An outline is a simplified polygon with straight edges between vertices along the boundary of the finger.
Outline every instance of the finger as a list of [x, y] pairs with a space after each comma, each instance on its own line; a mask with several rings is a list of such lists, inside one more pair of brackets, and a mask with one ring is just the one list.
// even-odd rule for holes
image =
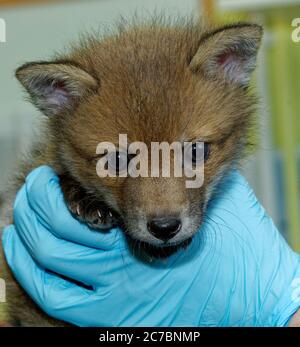
[[25, 289], [34, 300], [37, 304], [42, 306], [45, 299], [44, 295], [45, 293], [42, 285], [47, 284], [47, 274], [45, 270], [37, 265], [30, 256], [16, 231], [14, 225], [10, 225], [3, 230], [2, 240], [3, 248], [6, 260], [9, 266], [20, 285]]
[[93, 299], [93, 292], [82, 287], [76, 285], [54, 274], [49, 273], [37, 265], [33, 260], [27, 251], [13, 226], [5, 227], [2, 238], [4, 252], [7, 261], [16, 279], [32, 299], [49, 315], [55, 318], [70, 322], [81, 326], [84, 321], [84, 315], [79, 314], [79, 308], [84, 306], [84, 312], [87, 312], [88, 308], [92, 306], [95, 310], [95, 305], [92, 305]]
[[233, 171], [224, 181], [222, 185], [222, 191], [220, 195], [216, 194], [211, 201], [207, 212], [206, 223], [203, 224], [202, 231], [206, 231], [208, 227], [214, 230], [218, 227], [218, 235], [225, 234], [227, 239], [232, 236], [235, 238], [233, 242], [239, 241], [243, 247], [250, 247], [255, 244], [255, 252], [263, 254], [267, 252], [265, 246], [268, 242], [268, 248], [272, 249], [270, 242], [272, 234], [274, 245], [280, 245], [277, 241], [280, 235], [273, 222], [257, 199], [252, 189], [244, 177], [237, 171]]
[[[18, 194], [17, 201], [17, 205], [14, 212], [14, 220], [17, 232], [24, 243], [29, 253], [40, 266], [52, 271], [88, 285], [94, 286], [105, 283], [108, 279], [110, 273], [123, 266], [122, 257], [128, 253], [124, 237], [122, 242], [118, 242], [111, 250], [101, 250], [89, 247], [58, 238], [40, 223], [37, 216], [29, 206], [24, 186]], [[23, 207], [18, 209], [18, 205]]]
[[[222, 190], [221, 194], [216, 194], [212, 202], [214, 204], [220, 204], [218, 205], [224, 204], [224, 200], [227, 200], [227, 204], [232, 206], [238, 210], [246, 204], [247, 207], [252, 207], [250, 206], [258, 203], [257, 199], [252, 189], [249, 185], [247, 181], [237, 170], [233, 170], [230, 175], [226, 177], [222, 183]], [[260, 208], [263, 209], [261, 206], [260, 204]]]
[[73, 217], [66, 206], [62, 192], [59, 183], [59, 179], [53, 170], [49, 167], [45, 166], [41, 166], [30, 173], [26, 179], [26, 191], [30, 206], [40, 218], [42, 224], [58, 237], [90, 247], [101, 249], [111, 249], [119, 239], [121, 232], [119, 229], [115, 228], [103, 233], [91, 230], [88, 226], [80, 222]]

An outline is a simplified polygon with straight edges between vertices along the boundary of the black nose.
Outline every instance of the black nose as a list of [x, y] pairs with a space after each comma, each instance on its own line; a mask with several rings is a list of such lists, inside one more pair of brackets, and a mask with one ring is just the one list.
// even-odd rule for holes
[[167, 241], [172, 238], [180, 231], [181, 227], [181, 222], [179, 219], [172, 217], [166, 217], [164, 218], [155, 218], [151, 220], [147, 223], [147, 227], [150, 233], [157, 238], [163, 241]]

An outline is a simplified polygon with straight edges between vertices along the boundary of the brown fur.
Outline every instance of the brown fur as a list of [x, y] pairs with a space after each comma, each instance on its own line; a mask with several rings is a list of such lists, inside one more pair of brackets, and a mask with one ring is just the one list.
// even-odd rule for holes
[[[149, 216], [156, 216], [161, 213], [176, 214], [184, 213], [184, 217], [189, 219], [187, 239], [195, 233], [205, 216], [205, 208], [219, 181], [242, 156], [247, 145], [249, 130], [252, 124], [256, 101], [249, 91], [248, 85], [235, 83], [217, 65], [216, 57], [232, 48], [234, 53], [238, 52], [240, 61], [247, 60], [250, 55], [255, 56], [260, 42], [261, 27], [250, 24], [241, 24], [220, 28], [210, 28], [204, 25], [180, 20], [171, 24], [155, 20], [151, 23], [120, 27], [116, 34], [100, 40], [98, 36], [94, 35], [51, 63], [40, 63], [28, 64], [17, 70], [17, 77], [28, 90], [35, 105], [50, 117], [45, 120], [45, 137], [32, 152], [30, 161], [22, 168], [16, 189], [22, 184], [24, 178], [32, 168], [45, 164], [52, 166], [61, 178], [66, 200], [72, 211], [82, 196], [99, 201], [99, 206], [105, 205], [120, 217], [129, 236], [138, 238], [137, 221], [143, 221]], [[129, 141], [143, 141], [148, 145], [153, 141], [193, 141], [200, 140], [211, 143], [211, 154], [205, 165], [205, 181], [202, 188], [189, 190], [184, 187], [185, 178], [100, 178], [96, 175], [95, 149], [100, 141], [118, 142], [119, 133], [128, 134]], [[50, 319], [33, 305], [8, 272], [4, 275], [8, 283], [8, 293], [10, 324], [33, 325], [51, 325], [62, 324]], [[68, 104], [56, 108], [43, 102], [39, 94], [50, 76], [63, 80], [63, 87], [69, 91]]]

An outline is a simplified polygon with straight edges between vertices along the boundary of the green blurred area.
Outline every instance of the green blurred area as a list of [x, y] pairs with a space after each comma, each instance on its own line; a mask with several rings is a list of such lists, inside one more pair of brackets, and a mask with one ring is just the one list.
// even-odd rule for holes
[[[291, 35], [294, 28], [291, 24], [297, 13], [300, 16], [300, 5], [292, 8], [271, 11], [266, 14], [266, 24], [271, 33], [271, 43], [268, 49], [268, 66], [269, 86], [271, 93], [272, 120], [274, 141], [274, 145], [280, 149], [284, 149], [288, 138], [293, 140], [294, 147], [300, 146], [300, 119], [299, 115], [300, 103], [300, 97], [299, 93], [300, 87], [300, 43], [293, 42]], [[288, 125], [288, 130], [286, 134], [284, 131]]]
[[289, 225], [289, 239], [294, 248], [299, 251], [300, 247], [300, 227], [299, 204], [299, 170], [298, 157], [300, 138], [300, 118], [299, 120], [300, 99], [298, 95], [300, 87], [300, 48], [299, 43], [293, 42], [291, 34], [294, 29], [291, 24], [296, 12], [300, 14], [300, 6], [294, 10], [290, 9], [283, 11], [273, 11], [267, 17], [267, 25], [274, 37], [273, 39], [276, 44], [271, 44], [267, 52], [269, 87], [271, 98], [272, 124], [273, 128], [274, 144], [283, 155], [284, 172], [284, 183], [287, 199], [287, 214]]

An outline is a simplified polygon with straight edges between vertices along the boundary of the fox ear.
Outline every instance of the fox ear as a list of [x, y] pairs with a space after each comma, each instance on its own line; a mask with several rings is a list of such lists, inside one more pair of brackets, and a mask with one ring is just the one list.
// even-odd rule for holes
[[251, 74], [255, 68], [257, 52], [259, 48], [263, 32], [262, 27], [256, 24], [241, 23], [231, 26], [226, 26], [205, 35], [200, 42], [199, 48], [195, 55], [192, 59], [190, 65], [191, 70], [195, 72], [202, 72], [206, 77], [218, 80], [222, 79], [228, 82], [234, 83], [241, 86], [248, 86], [251, 76]]
[[96, 79], [88, 73], [71, 63], [49, 62], [36, 62], [26, 64], [17, 69], [16, 74], [17, 78], [25, 88], [29, 94], [32, 102], [38, 108], [47, 116], [51, 116], [74, 110], [81, 98], [98, 89], [98, 83]]

